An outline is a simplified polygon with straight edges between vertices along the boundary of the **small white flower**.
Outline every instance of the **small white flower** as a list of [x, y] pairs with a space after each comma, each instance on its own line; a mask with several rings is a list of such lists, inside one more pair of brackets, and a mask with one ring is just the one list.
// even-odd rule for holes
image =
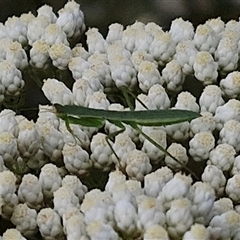
[[145, 240], [150, 239], [154, 239], [169, 240], [169, 236], [168, 233], [163, 226], [156, 224], [157, 225], [152, 225], [148, 227], [145, 231], [143, 236]]
[[216, 33], [217, 34], [220, 36], [221, 36], [221, 32], [224, 31], [225, 25], [224, 21], [222, 21], [220, 17], [216, 18], [213, 18], [206, 21], [206, 24], [212, 28]]
[[4, 233], [3, 232], [2, 240], [7, 240], [11, 239], [18, 240], [27, 240], [26, 238], [22, 236], [21, 232], [19, 230], [12, 228], [7, 229]]
[[123, 25], [118, 23], [113, 23], [108, 26], [108, 33], [106, 37], [106, 41], [108, 44], [112, 44], [114, 42], [118, 40], [121, 40], [123, 31]]
[[230, 73], [229, 73], [226, 78], [221, 80], [220, 83], [220, 87], [224, 94], [226, 96], [230, 98], [237, 98], [240, 94], [240, 73], [239, 71], [235, 71]]
[[34, 42], [31, 49], [30, 50], [30, 64], [35, 67], [42, 69], [46, 68], [48, 67], [49, 59], [49, 53], [48, 51], [50, 47], [48, 44], [41, 40], [38, 40]]
[[219, 70], [223, 72], [229, 72], [234, 70], [237, 68], [237, 64], [239, 59], [238, 53], [238, 49], [237, 42], [234, 40], [228, 37], [225, 37], [221, 39], [217, 48], [215, 52], [215, 60], [218, 62]]
[[44, 94], [52, 104], [58, 103], [64, 105], [72, 105], [73, 103], [73, 95], [71, 91], [64, 85], [64, 83], [52, 78], [53, 79], [49, 78], [45, 80], [43, 85], [42, 88]]
[[106, 94], [100, 90], [100, 91], [95, 92], [91, 95], [89, 99], [89, 103], [88, 107], [91, 108], [101, 109], [105, 109], [105, 110], [109, 108], [110, 103], [107, 98]]
[[22, 181], [18, 189], [18, 195], [20, 202], [26, 203], [29, 207], [38, 210], [42, 207], [43, 203], [43, 198], [42, 187], [38, 179], [35, 175], [31, 174], [25, 174], [22, 179]]
[[215, 192], [213, 188], [207, 183], [201, 182], [199, 181], [192, 185], [190, 189], [188, 194], [188, 198], [191, 202], [191, 211], [196, 222], [200, 223], [205, 224], [206, 218], [208, 215], [210, 210], [211, 210], [214, 203], [215, 197]]
[[182, 69], [183, 73], [188, 74], [192, 74], [193, 72], [193, 65], [195, 61], [195, 56], [196, 58], [197, 51], [195, 47], [193, 42], [189, 40], [187, 40], [179, 43], [176, 47], [176, 52], [174, 56], [174, 58], [182, 67]]
[[199, 132], [201, 133], [197, 133], [190, 141], [189, 144], [190, 150], [189, 148], [189, 153], [193, 158], [196, 161], [203, 161], [208, 159], [210, 150], [214, 148], [215, 142], [215, 140], [212, 134], [208, 132]]
[[156, 33], [152, 42], [149, 47], [149, 52], [154, 58], [158, 63], [160, 65], [164, 65], [168, 62], [171, 61], [175, 52], [176, 44], [173, 40], [171, 34], [167, 32], [160, 32]]
[[52, 60], [53, 65], [58, 68], [58, 69], [63, 70], [67, 69], [68, 64], [72, 56], [72, 53], [70, 47], [62, 43], [54, 43], [50, 48], [48, 51], [49, 53], [49, 55]]
[[194, 35], [194, 28], [192, 23], [188, 21], [185, 21], [181, 18], [177, 18], [171, 22], [171, 24], [169, 32], [171, 35], [174, 42], [175, 40], [176, 44], [177, 44], [182, 41], [187, 40], [192, 40]]
[[189, 110], [197, 112], [199, 112], [199, 107], [197, 103], [196, 102], [196, 98], [190, 93], [186, 91], [187, 92], [182, 92], [178, 95], [177, 100], [177, 101], [174, 108], [178, 109]]
[[126, 161], [127, 165], [126, 168], [126, 172], [131, 179], [136, 179], [140, 181], [142, 181], [143, 180], [145, 175], [149, 173], [152, 169], [152, 167], [150, 163], [150, 161], [146, 153], [143, 152], [138, 150], [134, 150], [129, 153]]
[[213, 165], [207, 165], [205, 168], [203, 173], [201, 177], [202, 181], [209, 184], [215, 191], [216, 196], [219, 197], [223, 195], [225, 189], [226, 179], [226, 178], [223, 173], [222, 170], [217, 167]]
[[35, 209], [32, 209], [28, 207], [26, 203], [22, 204], [19, 204], [16, 206], [15, 207], [12, 215], [11, 218], [12, 223], [17, 227], [15, 228], [21, 232], [21, 233], [27, 237], [32, 237], [36, 234], [38, 230], [37, 223], [37, 213]]
[[225, 102], [222, 97], [222, 93], [221, 88], [215, 85], [209, 85], [205, 87], [201, 95], [199, 100], [199, 104], [201, 109], [201, 112], [210, 112], [214, 115], [217, 108], [217, 107], [222, 106]]
[[214, 129], [215, 131], [216, 125], [214, 119], [211, 113], [207, 112], [203, 112], [202, 115], [202, 116], [192, 120], [190, 123], [190, 136], [193, 137], [196, 133], [203, 132], [209, 132], [213, 133]]
[[40, 7], [37, 10], [37, 16], [42, 16], [40, 15], [47, 17], [49, 22], [54, 23], [56, 22], [57, 18], [54, 12], [53, 13], [53, 8], [51, 6], [47, 5], [44, 5]]
[[58, 214], [58, 215], [62, 217], [64, 213], [68, 208], [75, 207], [79, 208], [80, 207], [78, 198], [74, 193], [73, 189], [69, 186], [65, 185], [57, 189], [53, 194], [54, 196], [53, 201], [54, 205], [54, 209]]
[[216, 34], [216, 33], [213, 28], [212, 28], [207, 24], [205, 24], [201, 25], [201, 24], [197, 26], [193, 41], [196, 47], [199, 51], [206, 51], [210, 53], [210, 54], [214, 54], [215, 51], [218, 45], [220, 38], [220, 36]]
[[163, 167], [156, 170], [156, 171], [151, 173], [144, 176], [144, 189], [145, 195], [153, 197], [157, 197], [161, 192], [162, 189], [168, 181], [170, 181], [173, 177], [173, 173], [171, 169], [167, 167]]
[[228, 120], [228, 121], [224, 123], [223, 127], [220, 132], [219, 135], [218, 143], [227, 143], [232, 146], [233, 146], [237, 153], [240, 149], [240, 124], [238, 121], [234, 120]]
[[183, 73], [182, 67], [178, 62], [178, 61], [174, 59], [172, 60], [166, 64], [165, 68], [162, 71], [162, 81], [167, 84], [166, 88], [170, 91], [176, 93], [180, 92], [182, 90], [182, 86], [184, 82], [185, 78], [185, 76]]
[[240, 173], [240, 156], [237, 156], [234, 160], [232, 169], [231, 172], [232, 177], [233, 176]]
[[43, 191], [44, 197], [48, 198], [46, 199], [52, 198], [54, 192], [61, 186], [62, 180], [59, 173], [58, 169], [54, 164], [48, 163], [50, 164], [45, 164], [41, 169], [41, 171], [39, 177], [39, 181], [41, 184], [42, 189]]
[[92, 166], [92, 162], [89, 158], [89, 154], [78, 145], [66, 144], [65, 144], [62, 151], [64, 164], [65, 164], [66, 169], [70, 172], [76, 175], [83, 175], [87, 173]]
[[139, 71], [139, 67], [142, 62], [144, 61], [148, 61], [154, 63], [156, 66], [157, 68], [157, 64], [155, 60], [154, 62], [153, 56], [145, 51], [141, 50], [137, 50], [133, 52], [131, 56], [131, 62], [133, 63], [134, 67], [137, 71]]
[[109, 173], [109, 177], [105, 187], [105, 191], [110, 193], [113, 192], [117, 184], [121, 184], [122, 183], [124, 184], [126, 181], [126, 177], [121, 171], [117, 170], [114, 171]]
[[235, 99], [230, 99], [229, 101], [222, 106], [217, 107], [215, 116], [214, 117], [216, 124], [218, 130], [222, 129], [223, 125], [229, 120], [234, 120], [239, 121], [240, 119], [240, 101]]
[[236, 152], [234, 148], [230, 145], [226, 143], [225, 143], [217, 145], [213, 150], [211, 150], [209, 154], [209, 158], [207, 162], [208, 165], [213, 165], [217, 167], [223, 171], [227, 171], [231, 170], [234, 160]]
[[212, 56], [209, 52], [203, 51], [197, 53], [195, 61], [193, 66], [194, 72], [195, 77], [205, 85], [216, 83], [218, 74], [218, 66], [216, 62], [214, 62], [214, 60]]
[[234, 201], [234, 202], [239, 203], [240, 201], [240, 194], [239, 190], [240, 182], [240, 175], [238, 172], [237, 174], [233, 176], [234, 177], [228, 179], [225, 191], [226, 191], [228, 197]]
[[61, 219], [59, 215], [51, 208], [44, 208], [42, 209], [41, 209], [37, 216], [37, 224], [42, 237], [47, 238], [59, 238], [63, 237], [63, 229], [61, 223]]
[[82, 78], [83, 73], [86, 69], [90, 68], [90, 63], [86, 60], [83, 58], [79, 56], [75, 57], [73, 57], [69, 60], [68, 67], [71, 72], [74, 79], [77, 80], [81, 78]]
[[200, 239], [204, 240], [211, 239], [209, 230], [203, 225], [195, 223], [195, 224], [191, 226], [191, 229], [184, 234], [182, 239], [185, 240]]
[[181, 123], [173, 124], [165, 126], [165, 130], [168, 136], [169, 136], [173, 139], [179, 141], [183, 141], [189, 138], [189, 129], [190, 125], [189, 122], [185, 122]]
[[107, 43], [103, 37], [99, 32], [97, 28], [91, 28], [85, 33], [87, 37], [88, 50], [90, 54], [91, 54], [95, 53], [93, 52], [106, 53]]
[[90, 53], [83, 47], [81, 43], [77, 43], [71, 50], [72, 50], [72, 57], [81, 57], [83, 59], [87, 61], [87, 60], [90, 56]]
[[139, 64], [138, 76], [137, 74], [140, 89], [144, 92], [147, 92], [150, 88], [152, 86], [155, 84], [163, 84], [160, 74], [155, 64], [149, 61], [142, 61], [140, 65]]
[[168, 153], [169, 153], [181, 162], [181, 164], [177, 162], [173, 159], [170, 156], [166, 155], [165, 160], [166, 165], [170, 167], [175, 170], [176, 170], [180, 169], [188, 163], [188, 159], [187, 152], [186, 148], [184, 147], [180, 144], [176, 143], [172, 143], [167, 149]]
[[191, 202], [186, 198], [179, 198], [177, 199], [172, 201], [171, 204], [170, 208], [166, 213], [166, 218], [167, 230], [169, 234], [170, 237], [174, 239], [178, 238], [184, 234], [190, 227], [193, 223], [194, 222], [193, 217], [191, 211]]

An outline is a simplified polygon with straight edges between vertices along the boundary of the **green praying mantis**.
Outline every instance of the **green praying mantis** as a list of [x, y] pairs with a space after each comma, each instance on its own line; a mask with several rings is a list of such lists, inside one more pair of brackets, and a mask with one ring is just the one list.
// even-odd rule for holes
[[[185, 110], [179, 110], [175, 109], [169, 110], [153, 110], [131, 111], [112, 111], [106, 110], [96, 109], [73, 105], [67, 105], [63, 106], [59, 104], [54, 104], [56, 111], [56, 115], [60, 118], [65, 121], [66, 126], [68, 130], [72, 133], [70, 126], [70, 124], [78, 124], [82, 126], [89, 127], [103, 128], [106, 119], [120, 128], [120, 130], [110, 135], [113, 137], [125, 130], [123, 123], [129, 125], [150, 142], [167, 155], [183, 166], [183, 168], [193, 175], [197, 180], [198, 178], [195, 173], [183, 164], [165, 149], [141, 130], [137, 125], [144, 126], [161, 126], [174, 124], [192, 120], [200, 116], [200, 114], [196, 112]], [[111, 146], [108, 141], [107, 141], [111, 149], [117, 158], [116, 154]]]

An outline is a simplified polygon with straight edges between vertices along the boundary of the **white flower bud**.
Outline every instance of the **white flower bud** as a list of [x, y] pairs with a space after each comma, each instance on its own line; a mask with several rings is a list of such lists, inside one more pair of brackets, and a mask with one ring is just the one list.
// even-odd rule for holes
[[201, 112], [210, 112], [214, 115], [217, 108], [218, 107], [224, 104], [225, 102], [222, 97], [222, 93], [220, 88], [218, 86], [214, 85], [210, 85], [205, 87], [201, 95], [199, 100], [199, 104], [201, 109]]
[[171, 34], [173, 41], [177, 44], [185, 40], [192, 40], [194, 35], [194, 28], [192, 23], [188, 21], [185, 21], [181, 18], [177, 18], [171, 22], [171, 24], [169, 32]]
[[27, 119], [23, 119], [23, 121], [20, 121], [19, 126], [20, 132], [19, 130], [18, 141], [18, 148], [20, 152], [22, 157], [26, 157], [29, 158], [37, 153], [41, 145], [40, 136], [37, 130], [35, 123], [32, 121], [28, 121]]
[[[158, 164], [162, 159], [165, 154], [163, 151], [159, 150], [160, 149], [151, 143], [146, 139], [140, 135], [140, 138], [143, 142], [142, 148], [141, 150], [147, 154], [153, 164]], [[165, 149], [166, 149], [167, 145], [166, 132], [165, 132], [163, 127], [147, 127], [143, 126], [142, 129], [142, 131], [146, 134], [152, 139]]]
[[191, 211], [191, 202], [186, 198], [180, 198], [172, 201], [170, 209], [166, 212], [166, 218], [167, 230], [171, 239], [176, 239], [183, 235], [190, 227], [193, 223], [193, 217]]
[[195, 77], [205, 85], [216, 83], [218, 74], [217, 69], [218, 71], [218, 66], [216, 62], [214, 62], [214, 60], [212, 56], [209, 52], [203, 51], [196, 53], [196, 58], [193, 66], [194, 72]]
[[49, 24], [45, 29], [43, 34], [41, 38], [42, 41], [46, 42], [49, 46], [62, 44], [68, 46], [69, 46], [69, 42], [67, 41], [67, 37], [65, 33], [62, 29], [62, 28], [57, 25], [58, 24], [53, 23], [51, 24]]
[[208, 165], [213, 165], [217, 167], [223, 171], [230, 171], [231, 169], [235, 158], [236, 152], [232, 146], [228, 144], [224, 143], [216, 146], [215, 148], [211, 150], [209, 154], [209, 158], [207, 162]]
[[103, 109], [107, 110], [110, 104], [110, 103], [107, 98], [106, 94], [101, 91], [96, 91], [98, 92], [95, 92], [90, 96], [89, 101], [89, 105], [88, 107], [90, 108]]
[[[139, 111], [150, 109], [155, 110], [156, 108], [156, 106], [152, 100], [154, 99], [151, 99], [146, 95], [142, 93], [140, 94], [139, 94], [135, 100], [135, 110]], [[142, 104], [143, 103], [145, 106], [142, 105]], [[141, 103], [140, 102], [140, 101], [143, 102]], [[147, 109], [146, 108], [147, 106]]]
[[204, 170], [201, 177], [202, 181], [209, 184], [215, 191], [215, 195], [218, 197], [222, 196], [224, 192], [226, 183], [226, 178], [223, 173], [220, 169], [213, 165], [207, 165]]
[[24, 80], [22, 79], [22, 75], [21, 71], [17, 69], [15, 65], [11, 62], [7, 60], [4, 60], [0, 62], [0, 81], [1, 85], [3, 85], [5, 89], [5, 94], [9, 96], [18, 96], [23, 88], [25, 84]]
[[189, 40], [187, 40], [179, 43], [176, 47], [176, 52], [174, 56], [174, 58], [182, 67], [182, 69], [183, 73], [188, 74], [192, 74], [193, 72], [193, 65], [195, 61], [195, 56], [196, 58], [197, 51], [195, 47], [193, 42]]
[[115, 137], [115, 141], [113, 145], [112, 144], [113, 149], [118, 157], [119, 158], [118, 160], [114, 154], [112, 154], [112, 160], [119, 169], [125, 169], [127, 164], [126, 162], [128, 154], [135, 149], [136, 149], [136, 146], [130, 137], [124, 132], [119, 134]]
[[145, 175], [149, 173], [152, 169], [149, 158], [148, 158], [147, 154], [144, 153], [138, 150], [134, 150], [129, 153], [126, 161], [127, 165], [126, 168], [126, 172], [131, 179], [136, 179], [140, 181], [142, 181], [143, 180]]
[[213, 18], [206, 21], [206, 24], [212, 28], [216, 33], [217, 34], [220, 36], [221, 36], [221, 32], [224, 30], [225, 26], [224, 20], [223, 22], [220, 17], [216, 18]]
[[102, 133], [97, 133], [97, 134], [93, 136], [90, 146], [90, 149], [92, 153], [90, 156], [91, 161], [93, 162], [93, 166], [98, 169], [102, 169], [103, 172], [111, 170], [112, 165], [112, 161], [111, 154], [112, 156], [112, 151], [109, 145], [110, 143], [112, 146], [112, 142], [108, 139], [106, 139], [107, 137], [108, 136]]
[[130, 192], [132, 192], [135, 197], [137, 197], [143, 195], [144, 195], [144, 191], [142, 187], [141, 186], [141, 182], [140, 182], [136, 180], [132, 180], [130, 179], [125, 182], [125, 183]]
[[21, 18], [14, 16], [13, 17], [9, 17], [5, 23], [5, 27], [8, 37], [9, 37], [13, 40], [18, 42], [23, 45], [27, 45], [27, 26], [26, 26]]
[[116, 204], [114, 210], [114, 217], [116, 225], [119, 230], [123, 235], [126, 240], [127, 237], [133, 238], [137, 233], [137, 222], [138, 218], [137, 215], [137, 211], [135, 207], [130, 201], [126, 200], [119, 200]]
[[149, 100], [155, 106], [154, 110], [157, 109], [168, 109], [170, 106], [170, 100], [164, 88], [159, 84], [155, 84], [151, 86], [148, 92], [148, 94], [147, 96]]
[[182, 197], [186, 197], [190, 188], [192, 181], [191, 177], [190, 176], [186, 176], [180, 173], [176, 173], [173, 178], [168, 181], [163, 187], [161, 192], [159, 194], [158, 199], [161, 200], [162, 203], [165, 209], [169, 209], [169, 208], [175, 199], [179, 199]]
[[54, 126], [49, 123], [46, 123], [42, 125], [38, 125], [38, 130], [40, 134], [42, 143], [43, 150], [46, 155], [51, 159], [51, 161], [58, 163], [61, 162], [62, 152], [63, 147], [64, 143], [63, 139], [63, 135], [61, 132], [54, 128]]
[[82, 75], [84, 71], [85, 70], [89, 68], [90, 68], [90, 63], [88, 61], [81, 57], [73, 57], [69, 60], [68, 67], [72, 74], [74, 79], [77, 80], [83, 77], [82, 76]]
[[49, 53], [48, 51], [50, 47], [48, 44], [41, 40], [38, 40], [34, 42], [31, 49], [30, 50], [30, 64], [35, 67], [38, 68], [43, 69], [48, 67], [49, 61]]
[[16, 206], [15, 207], [12, 215], [11, 218], [12, 223], [16, 226], [16, 229], [20, 231], [24, 236], [29, 237], [33, 236], [32, 237], [36, 234], [38, 230], [37, 225], [37, 213], [35, 209], [32, 209], [28, 207], [26, 203], [22, 204], [19, 204]]
[[105, 191], [108, 192], [113, 192], [115, 188], [116, 185], [118, 184], [125, 183], [126, 181], [126, 177], [121, 171], [117, 170], [114, 171], [109, 173], [109, 177], [107, 182], [105, 186]]
[[85, 60], [88, 61], [86, 60], [90, 57], [90, 53], [83, 47], [81, 43], [77, 43], [72, 49], [72, 55], [73, 59], [75, 57], [80, 57]]
[[51, 78], [47, 78], [49, 79], [44, 80], [44, 83], [42, 87], [44, 94], [51, 103], [54, 104], [56, 103], [64, 105], [72, 105], [73, 103], [73, 95], [71, 91], [61, 82], [56, 79]]
[[147, 229], [151, 226], [157, 224], [164, 226], [165, 224], [165, 215], [163, 207], [160, 201], [155, 198], [143, 195], [137, 197], [138, 209], [138, 229], [142, 229], [146, 230]]
[[6, 60], [14, 64], [16, 67], [17, 68], [22, 71], [28, 66], [28, 59], [27, 55], [25, 51], [22, 47], [22, 45], [18, 42], [12, 42], [12, 44], [11, 42], [6, 50], [5, 48], [6, 52]]
[[108, 33], [106, 37], [106, 41], [108, 44], [112, 44], [114, 42], [118, 40], [121, 40], [122, 38], [123, 29], [123, 25], [118, 23], [113, 23], [108, 26]]
[[215, 192], [213, 188], [207, 183], [198, 181], [200, 182], [197, 182], [191, 186], [188, 194], [188, 198], [191, 202], [191, 212], [196, 222], [200, 223], [205, 224], [206, 218], [211, 210], [214, 203], [215, 197]]
[[190, 227], [192, 228], [184, 234], [182, 239], [184, 240], [188, 240], [197, 239], [206, 240], [211, 239], [209, 230], [204, 227], [206, 226], [199, 224], [196, 223]]
[[203, 112], [205, 113], [202, 113], [202, 116], [192, 120], [190, 123], [190, 136], [193, 137], [196, 133], [203, 132], [209, 132], [213, 133], [213, 132], [215, 129], [216, 125], [213, 117], [211, 113], [207, 112]]
[[133, 63], [134, 67], [137, 71], [139, 71], [139, 67], [140, 65], [143, 61], [147, 61], [155, 64], [157, 68], [157, 63], [158, 62], [154, 61], [153, 56], [145, 51], [141, 50], [137, 50], [133, 52], [131, 56], [131, 62]]
[[83, 175], [88, 173], [90, 168], [91, 168], [93, 163], [92, 162], [89, 158], [89, 154], [78, 145], [66, 144], [65, 144], [62, 151], [63, 156], [63, 160], [66, 168], [69, 172], [78, 175]]
[[214, 54], [218, 45], [220, 38], [220, 36], [216, 34], [216, 32], [207, 24], [205, 24], [201, 25], [201, 24], [197, 26], [193, 41], [196, 47], [199, 51], [205, 51], [211, 53], [209, 54]]
[[177, 100], [177, 101], [174, 108], [179, 109], [188, 110], [192, 111], [199, 112], [199, 107], [197, 103], [196, 102], [196, 98], [190, 93], [186, 91], [187, 92], [182, 92], [178, 95]]
[[90, 54], [91, 54], [95, 53], [93, 52], [106, 53], [107, 43], [103, 37], [99, 32], [97, 28], [91, 28], [85, 33], [87, 37], [88, 50]]
[[238, 172], [237, 174], [233, 176], [234, 177], [228, 179], [225, 191], [226, 191], [227, 196], [234, 201], [234, 202], [239, 203], [240, 199], [240, 193], [238, 189], [239, 189], [240, 175]]
[[222, 106], [217, 107], [215, 117], [214, 115], [214, 119], [216, 123], [217, 129], [221, 130], [223, 126], [225, 122], [226, 122], [229, 120], [234, 120], [239, 121], [240, 119], [240, 101], [235, 99], [230, 99], [229, 101]]
[[75, 207], [79, 208], [80, 206], [78, 197], [74, 194], [73, 189], [69, 186], [65, 185], [57, 189], [53, 194], [54, 196], [53, 201], [54, 205], [54, 209], [58, 214], [61, 218], [62, 217], [64, 213], [68, 208]]
[[240, 156], [237, 156], [234, 160], [233, 166], [231, 171], [231, 175], [233, 176], [239, 173], [240, 173]]
[[170, 181], [173, 177], [173, 173], [171, 169], [167, 167], [162, 167], [160, 168], [154, 172], [151, 173], [144, 176], [144, 191], [146, 195], [152, 197], [156, 197], [161, 193], [162, 189], [168, 181]]
[[52, 60], [53, 65], [59, 69], [62, 70], [66, 70], [69, 62], [72, 57], [72, 53], [70, 47], [62, 43], [56, 43], [52, 45], [48, 51], [49, 53], [49, 55]]
[[155, 64], [149, 61], [142, 61], [140, 65], [139, 64], [138, 76], [137, 74], [140, 89], [144, 92], [146, 92], [155, 84], [163, 84], [160, 74]]
[[118, 234], [111, 225], [107, 224], [97, 221], [92, 221], [87, 227], [87, 234], [90, 238], [92, 240], [97, 240], [101, 239], [108, 240], [114, 240], [119, 238], [119, 236]]
[[53, 192], [54, 192], [61, 186], [62, 180], [59, 173], [58, 169], [54, 164], [48, 163], [50, 164], [45, 164], [41, 169], [41, 171], [39, 177], [39, 181], [41, 184], [43, 193], [45, 198], [50, 198], [53, 196]]
[[164, 65], [168, 62], [171, 61], [173, 56], [175, 52], [176, 43], [173, 40], [170, 33], [166, 32], [159, 32], [155, 34], [154, 38], [149, 47], [149, 52], [160, 65]]
[[145, 240], [150, 239], [154, 239], [169, 240], [168, 232], [160, 225], [155, 224], [157, 225], [152, 225], [145, 230], [144, 235], [145, 236], [143, 236]]
[[208, 132], [199, 132], [201, 133], [197, 133], [190, 141], [189, 144], [190, 150], [189, 148], [189, 153], [193, 158], [196, 161], [202, 161], [207, 160], [209, 156], [210, 150], [214, 148], [215, 142], [215, 140], [212, 134]]
[[2, 172], [0, 172], [0, 198], [4, 200], [12, 199], [11, 198], [14, 193], [15, 193], [16, 189], [16, 181], [17, 179], [13, 172], [6, 170]]
[[77, 176], [67, 175], [63, 178], [62, 182], [62, 186], [66, 186], [65, 185], [71, 188], [73, 188], [72, 189], [74, 193], [78, 198], [80, 202], [83, 200], [85, 193], [87, 193], [87, 187], [81, 183], [81, 182]]
[[238, 231], [239, 229], [240, 214], [233, 210], [230, 210], [218, 216], [215, 216], [211, 221], [209, 225], [209, 227], [214, 228], [212, 229], [217, 228], [220, 230], [219, 234], [220, 235], [216, 238], [229, 239], [233, 238]]
[[226, 76], [226, 78], [221, 80], [220, 83], [220, 87], [226, 97], [231, 98], [237, 98], [239, 96], [240, 92], [240, 73], [239, 71], [235, 71], [230, 73]]
[[29, 45], [32, 46], [34, 42], [41, 39], [45, 31], [45, 28], [50, 24], [49, 20], [46, 16], [42, 15], [41, 15], [37, 17], [32, 19], [29, 23], [28, 25], [27, 36]]
[[139, 50], [148, 52], [149, 51], [149, 47], [151, 44], [154, 38], [145, 30], [145, 28], [143, 29], [136, 29], [135, 41], [135, 45], [134, 52]]
[[165, 160], [166, 165], [170, 167], [171, 169], [178, 170], [182, 168], [188, 163], [188, 159], [187, 152], [186, 148], [184, 147], [180, 144], [176, 143], [172, 143], [168, 148], [167, 150], [168, 152], [169, 153], [181, 162], [183, 164], [181, 164], [177, 162], [173, 159], [170, 156], [166, 155]]
[[56, 22], [57, 18], [54, 12], [53, 13], [53, 8], [51, 6], [47, 5], [44, 5], [40, 7], [37, 10], [37, 16], [42, 16], [40, 15], [47, 17], [49, 22], [54, 23]]
[[27, 240], [26, 238], [22, 236], [20, 231], [16, 229], [15, 229], [12, 228], [8, 229], [4, 232], [2, 238], [0, 239], [5, 240], [10, 240], [8, 239], [15, 240]]
[[217, 48], [215, 52], [215, 59], [218, 63], [218, 64], [220, 71], [225, 72], [229, 72], [234, 70], [237, 68], [237, 64], [239, 59], [238, 52], [238, 47], [236, 41], [228, 37], [225, 37], [221, 39]]
[[[124, 48], [128, 50], [128, 51], [132, 53], [135, 49], [136, 33], [136, 25], [138, 25], [138, 30], [144, 31], [144, 27], [141, 23], [137, 22], [134, 23], [134, 24], [127, 26], [125, 30], [123, 31], [122, 36], [122, 42], [124, 46]], [[135, 27], [134, 29], [134, 25], [135, 23]]]
[[17, 121], [15, 117], [16, 113], [13, 111], [9, 109], [4, 109], [6, 110], [1, 111], [0, 116], [0, 124], [1, 128], [0, 129], [0, 133], [9, 132], [7, 133], [12, 133], [12, 135], [16, 138], [17, 138], [19, 133], [19, 129]]
[[[110, 68], [106, 54], [94, 53], [88, 59], [89, 64], [90, 62], [90, 67], [95, 73], [95, 77], [98, 79], [96, 83], [92, 82], [92, 84], [91, 85], [93, 89], [97, 87], [98, 86], [97, 82], [100, 82], [105, 87], [111, 87], [113, 86], [113, 82], [111, 74]], [[85, 75], [87, 78], [86, 71], [88, 70], [85, 70], [83, 74], [83, 78]], [[96, 85], [96, 86], [93, 85], [97, 84]], [[95, 91], [97, 91], [96, 89]], [[101, 88], [102, 90], [102, 87]]]
[[169, 136], [173, 139], [179, 141], [183, 141], [189, 138], [189, 132], [190, 126], [189, 122], [185, 122], [181, 123], [173, 124], [165, 126], [165, 130], [168, 136]]
[[53, 238], [61, 239], [63, 236], [63, 231], [61, 223], [61, 219], [60, 217], [53, 209], [49, 208], [44, 208], [42, 209], [41, 209], [37, 216], [37, 224], [42, 237], [43, 237], [46, 239], [55, 239]]
[[31, 208], [38, 210], [42, 207], [43, 203], [43, 198], [42, 187], [38, 179], [35, 175], [31, 174], [25, 174], [22, 179], [22, 181], [20, 185], [19, 184], [18, 193], [19, 201], [25, 203]]
[[180, 92], [182, 89], [182, 85], [184, 84], [185, 76], [183, 73], [182, 66], [174, 59], [172, 60], [166, 64], [165, 68], [162, 71], [162, 81], [167, 84], [166, 88], [170, 91], [176, 93]]

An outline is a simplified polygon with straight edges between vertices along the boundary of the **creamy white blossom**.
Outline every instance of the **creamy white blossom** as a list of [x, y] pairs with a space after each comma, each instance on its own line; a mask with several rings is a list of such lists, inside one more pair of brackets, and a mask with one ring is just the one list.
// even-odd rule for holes
[[169, 240], [169, 236], [168, 233], [165, 229], [165, 228], [160, 225], [156, 224], [157, 225], [152, 225], [145, 230], [144, 235], [144, 239], [154, 239]]
[[121, 40], [122, 36], [123, 29], [123, 25], [118, 23], [113, 23], [108, 26], [108, 33], [106, 37], [106, 41], [109, 45], [110, 44], [118, 40]]
[[7, 229], [5, 232], [4, 232], [2, 237], [0, 238], [3, 240], [10, 240], [8, 239], [17, 240], [27, 240], [26, 238], [22, 236], [21, 232], [19, 230], [12, 228]]
[[177, 103], [176, 101], [175, 108], [178, 109], [189, 110], [197, 112], [199, 111], [199, 107], [197, 103], [196, 104], [196, 99], [190, 92], [186, 91], [179, 93], [179, 94], [177, 98]]
[[84, 71], [85, 70], [89, 68], [90, 68], [90, 63], [86, 60], [83, 58], [79, 56], [75, 56], [77, 57], [72, 57], [70, 60], [69, 58], [68, 67], [71, 72], [74, 79], [77, 80], [81, 78]]
[[233, 176], [239, 173], [240, 173], [240, 156], [236, 156], [238, 157], [235, 157], [233, 164], [233, 165], [231, 172], [232, 177]]
[[185, 240], [199, 239], [203, 240], [207, 240], [211, 238], [210, 236], [210, 232], [209, 231], [204, 225], [200, 224], [195, 223], [197, 224], [192, 225], [190, 230], [188, 231], [184, 234], [182, 239]]
[[240, 191], [239, 193], [238, 188], [240, 181], [240, 174], [238, 173], [236, 174], [232, 177], [227, 180], [226, 188], [225, 190], [228, 197], [234, 201], [234, 202], [239, 203], [240, 199]]

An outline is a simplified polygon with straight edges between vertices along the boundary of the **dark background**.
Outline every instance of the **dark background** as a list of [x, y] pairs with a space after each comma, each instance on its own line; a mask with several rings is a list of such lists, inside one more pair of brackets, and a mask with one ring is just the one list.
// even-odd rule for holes
[[[81, 6], [81, 8], [84, 13], [87, 25], [92, 27], [94, 26], [99, 28], [101, 33], [105, 35], [108, 28], [107, 28], [110, 23], [117, 22], [127, 25], [132, 23], [136, 20], [145, 22], [152, 21], [156, 22], [166, 30], [169, 29], [172, 20], [180, 16], [186, 20], [190, 20], [195, 26], [200, 23], [204, 23], [207, 19], [220, 16], [225, 21], [232, 19], [238, 20], [240, 13], [240, 0], [160, 0], [76, 0]], [[14, 15], [19, 16], [24, 12], [32, 11], [35, 14], [36, 9], [45, 4], [51, 5], [55, 12], [64, 6], [67, 0], [0, 0], [0, 21], [3, 22], [10, 16]]]

